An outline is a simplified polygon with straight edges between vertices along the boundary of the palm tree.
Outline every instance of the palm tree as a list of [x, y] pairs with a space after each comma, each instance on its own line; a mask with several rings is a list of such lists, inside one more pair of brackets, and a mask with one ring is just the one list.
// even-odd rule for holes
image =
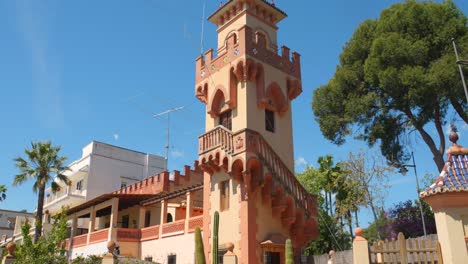
[[[60, 146], [53, 146], [51, 142], [47, 141], [48, 142], [31, 142], [31, 149], [25, 149], [26, 159], [19, 157], [14, 159], [16, 166], [19, 170], [20, 174], [16, 175], [13, 182], [13, 186], [16, 186], [25, 182], [30, 179], [35, 180], [33, 187], [33, 191], [38, 194], [37, 209], [34, 242], [35, 244], [41, 235], [44, 199], [46, 185], [52, 180], [51, 187], [54, 193], [60, 190], [59, 181], [68, 185], [70, 182], [68, 178], [62, 172], [69, 169], [64, 164], [67, 158], [62, 156], [59, 156]], [[53, 175], [56, 178], [53, 180]]]
[[5, 200], [6, 198], [6, 193], [7, 189], [5, 185], [0, 185], [0, 202]]

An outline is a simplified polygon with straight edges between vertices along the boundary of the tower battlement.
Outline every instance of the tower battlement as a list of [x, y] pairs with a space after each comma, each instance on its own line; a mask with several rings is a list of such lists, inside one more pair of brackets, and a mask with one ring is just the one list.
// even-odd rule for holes
[[155, 194], [163, 192], [167, 192], [177, 190], [203, 181], [201, 168], [199, 166], [199, 162], [195, 160], [193, 168], [188, 165], [184, 166], [184, 174], [177, 170], [174, 170], [171, 174], [167, 171], [162, 172], [158, 174], [151, 176], [143, 180], [130, 185], [124, 187], [112, 193], [119, 194]]
[[254, 61], [265, 63], [274, 67], [289, 76], [288, 83], [288, 89], [293, 91], [287, 93], [292, 100], [302, 92], [301, 79], [301, 67], [300, 54], [296, 52], [292, 52], [292, 57], [290, 50], [287, 46], [282, 46], [280, 55], [276, 50], [269, 48], [269, 40], [263, 33], [256, 31], [247, 26], [244, 26], [236, 32], [231, 33], [227, 38], [225, 45], [221, 50], [215, 58], [213, 49], [208, 50], [203, 57], [201, 56], [196, 59], [196, 97], [205, 104], [209, 101], [208, 89], [212, 84], [210, 77], [226, 67], [236, 74], [237, 78], [244, 81], [255, 78], [256, 70], [250, 65]]

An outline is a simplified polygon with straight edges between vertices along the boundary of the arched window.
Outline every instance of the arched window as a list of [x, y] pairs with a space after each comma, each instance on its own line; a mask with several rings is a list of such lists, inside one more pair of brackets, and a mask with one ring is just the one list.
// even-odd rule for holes
[[167, 213], [166, 222], [167, 223], [173, 222], [173, 218], [171, 214], [169, 213]]

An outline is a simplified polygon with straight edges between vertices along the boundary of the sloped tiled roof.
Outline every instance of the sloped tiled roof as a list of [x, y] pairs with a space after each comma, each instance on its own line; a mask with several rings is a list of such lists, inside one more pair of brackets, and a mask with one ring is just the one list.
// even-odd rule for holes
[[424, 191], [419, 194], [422, 198], [436, 194], [442, 193], [455, 192], [468, 192], [468, 149], [455, 144], [447, 151], [448, 157], [447, 161], [440, 175], [436, 181]]

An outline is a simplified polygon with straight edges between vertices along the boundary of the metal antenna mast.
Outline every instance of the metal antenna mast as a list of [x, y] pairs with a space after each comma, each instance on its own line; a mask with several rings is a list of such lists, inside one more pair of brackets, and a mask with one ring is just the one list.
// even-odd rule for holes
[[167, 115], [167, 143], [165, 147], [166, 149], [165, 157], [166, 161], [166, 169], [169, 170], [168, 165], [169, 146], [170, 142], [170, 115], [173, 111], [174, 112], [184, 109], [184, 106], [180, 107], [172, 108], [163, 112], [156, 114], [152, 115], [154, 116], [152, 117], [159, 118], [164, 115]]
[[462, 65], [468, 65], [468, 61], [462, 60], [459, 59], [459, 57], [456, 44], [454, 38], [452, 38], [452, 41], [456, 57], [456, 62], [458, 65], [461, 77], [464, 90], [466, 96], [467, 104], [468, 102], [468, 92], [466, 84], [462, 67]]
[[206, 0], [205, 0], [203, 4], [203, 9], [201, 25], [201, 35], [200, 52], [201, 56], [203, 56], [204, 50], [204, 31], [205, 15], [206, 4]]

